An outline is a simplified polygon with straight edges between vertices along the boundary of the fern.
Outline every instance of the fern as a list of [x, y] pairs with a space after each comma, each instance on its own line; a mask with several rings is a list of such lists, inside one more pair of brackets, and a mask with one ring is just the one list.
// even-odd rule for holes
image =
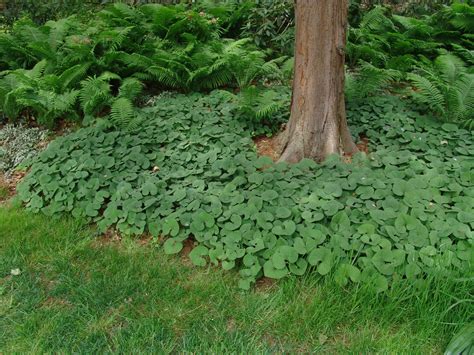
[[253, 86], [249, 86], [241, 91], [237, 97], [238, 107], [241, 112], [245, 115], [256, 121], [269, 120], [280, 111], [289, 107], [288, 96], [284, 95], [280, 92], [273, 89], [264, 88], [264, 89]]
[[361, 99], [381, 92], [389, 87], [392, 83], [401, 79], [402, 73], [398, 71], [390, 69], [381, 69], [376, 67], [369, 63], [361, 61], [357, 71], [351, 72], [346, 75], [346, 94], [349, 99]]
[[451, 54], [447, 54], [438, 57], [435, 61], [433, 65], [424, 67], [419, 69], [420, 74], [412, 73], [408, 77], [413, 83], [415, 88], [412, 94], [415, 100], [428, 105], [437, 116], [446, 121], [458, 122], [467, 127], [472, 127], [472, 117], [474, 117], [474, 74], [468, 72], [463, 62], [458, 58]]
[[449, 85], [453, 85], [456, 81], [462, 74], [465, 70], [465, 65], [463, 61], [457, 57], [451, 54], [448, 54], [437, 57], [434, 63], [435, 74], [440, 76], [443, 81]]
[[59, 76], [59, 80], [62, 91], [72, 87], [85, 77], [88, 70], [91, 64], [87, 62], [83, 64], [78, 64], [71, 67], [66, 70]]
[[142, 118], [139, 114], [134, 108], [133, 102], [128, 98], [124, 97], [120, 97], [115, 100], [111, 106], [111, 111], [109, 117], [110, 122], [116, 127], [122, 129], [130, 131], [137, 129]]
[[382, 29], [384, 30], [388, 28], [393, 29], [394, 26], [392, 21], [386, 16], [387, 8], [380, 6], [375, 6], [374, 8], [365, 14], [360, 24], [360, 28], [369, 30], [374, 31]]
[[67, 114], [71, 114], [75, 116], [74, 112], [74, 108], [78, 95], [78, 90], [69, 90], [75, 75], [71, 75], [75, 71], [69, 71], [63, 76], [59, 76], [52, 74], [44, 74], [48, 62], [45, 60], [39, 62], [30, 70], [26, 70], [18, 69], [7, 74], [0, 82], [0, 102], [3, 112], [11, 119], [16, 119], [20, 112], [27, 111], [33, 115], [39, 123], [51, 126], [55, 120]]
[[135, 78], [128, 78], [124, 79], [120, 86], [119, 91], [118, 97], [121, 98], [126, 98], [133, 101], [137, 98], [142, 91], [143, 90], [143, 86], [142, 82]]
[[445, 14], [449, 19], [450, 24], [457, 29], [470, 33], [474, 32], [474, 7], [467, 4], [461, 3], [454, 3], [449, 7], [445, 7]]
[[81, 82], [81, 89], [79, 95], [80, 100], [83, 111], [86, 116], [93, 116], [97, 114], [105, 107], [109, 105], [112, 99], [111, 89], [109, 84], [106, 78], [102, 77], [89, 77]]
[[446, 115], [445, 108], [445, 98], [443, 94], [436, 84], [424, 77], [413, 73], [408, 74], [408, 79], [412, 81], [415, 87], [415, 90], [412, 95], [416, 100], [420, 102], [428, 105], [433, 111], [442, 116]]
[[127, 127], [132, 120], [134, 116], [134, 112], [133, 105], [132, 101], [124, 97], [122, 97], [115, 100], [111, 106], [110, 119], [116, 126], [121, 127]]

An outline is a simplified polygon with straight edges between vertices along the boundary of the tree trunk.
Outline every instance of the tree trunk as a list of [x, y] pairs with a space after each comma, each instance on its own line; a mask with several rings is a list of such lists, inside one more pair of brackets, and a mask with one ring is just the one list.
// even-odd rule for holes
[[309, 158], [318, 161], [324, 160], [331, 153], [345, 154], [351, 154], [357, 151], [347, 126], [344, 97], [344, 69], [347, 16], [347, 0], [296, 0], [296, 29], [295, 66], [290, 120], [280, 139], [282, 154], [279, 161], [297, 162], [303, 158]]

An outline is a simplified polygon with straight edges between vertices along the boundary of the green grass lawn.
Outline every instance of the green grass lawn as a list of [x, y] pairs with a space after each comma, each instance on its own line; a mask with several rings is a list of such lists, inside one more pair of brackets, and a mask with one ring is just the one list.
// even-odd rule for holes
[[[339, 288], [329, 278], [325, 281], [312, 276], [286, 279], [276, 284], [264, 284], [249, 292], [242, 292], [237, 287], [237, 274], [212, 267], [202, 269], [194, 267], [182, 256], [167, 257], [153, 242], [132, 240], [117, 241], [94, 236], [93, 230], [69, 219], [53, 221], [49, 218], [24, 212], [20, 208], [0, 206], [0, 353], [40, 352], [183, 352], [214, 353], [231, 352], [252, 353], [312, 351], [347, 352], [441, 353], [453, 334], [474, 314], [472, 281], [434, 280], [418, 286], [397, 284], [385, 295], [376, 295], [360, 287]], [[11, 274], [11, 269], [20, 269], [22, 274], [15, 276]]]

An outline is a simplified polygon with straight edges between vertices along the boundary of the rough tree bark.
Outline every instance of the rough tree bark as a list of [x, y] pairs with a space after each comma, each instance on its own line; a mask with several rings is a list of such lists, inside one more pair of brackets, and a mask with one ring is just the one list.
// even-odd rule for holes
[[290, 121], [280, 138], [281, 161], [296, 162], [304, 158], [310, 158], [320, 162], [331, 153], [351, 154], [357, 151], [347, 125], [345, 110], [344, 93], [344, 68], [347, 19], [347, 0], [295, 0], [296, 12], [296, 30], [295, 63], [292, 100]]

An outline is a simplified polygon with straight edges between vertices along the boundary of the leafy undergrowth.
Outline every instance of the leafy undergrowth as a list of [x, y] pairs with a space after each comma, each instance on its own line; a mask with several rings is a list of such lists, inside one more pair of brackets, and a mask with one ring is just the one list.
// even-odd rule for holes
[[0, 207], [0, 344], [0, 352], [9, 354], [30, 352], [87, 353], [144, 352], [177, 353], [310, 353], [314, 352], [337, 353], [441, 353], [453, 335], [459, 331], [474, 312], [472, 281], [455, 281], [451, 279], [433, 279], [416, 285], [399, 281], [387, 292], [376, 296], [361, 284], [337, 287], [331, 278], [322, 279], [313, 274], [297, 278], [291, 277], [269, 287], [243, 293], [237, 290], [235, 274], [212, 268], [196, 268], [182, 263], [178, 258], [168, 257], [152, 243], [144, 244], [126, 237], [119, 243], [91, 237], [96, 232], [68, 218], [53, 220], [49, 217], [26, 212], [22, 209]]
[[154, 237], [165, 236], [164, 251], [170, 254], [181, 252], [185, 239], [192, 237], [198, 244], [189, 255], [194, 264], [204, 266], [208, 262], [221, 265], [226, 270], [237, 268], [241, 274], [240, 287], [247, 288], [262, 275], [278, 279], [290, 274], [303, 275], [311, 266], [321, 275], [333, 274], [338, 283], [362, 282], [379, 292], [387, 290], [390, 283], [402, 278], [421, 279], [432, 273], [444, 276], [453, 276], [472, 272], [474, 211], [474, 141], [471, 133], [450, 124], [439, 125], [407, 109], [398, 98], [386, 98], [358, 105], [348, 113], [356, 133], [365, 132], [371, 141], [371, 155], [356, 155], [348, 165], [336, 157], [329, 158], [322, 166], [306, 159], [297, 165], [275, 164], [269, 158], [257, 156], [246, 126], [234, 118], [234, 106], [225, 92], [217, 91], [208, 96], [197, 94], [164, 98], [155, 106], [144, 111], [146, 118], [136, 132], [112, 130], [105, 121], [53, 141], [39, 157], [18, 190], [20, 197], [32, 211], [53, 215], [64, 212], [96, 223], [102, 232], [114, 226], [124, 234], [151, 233]]

